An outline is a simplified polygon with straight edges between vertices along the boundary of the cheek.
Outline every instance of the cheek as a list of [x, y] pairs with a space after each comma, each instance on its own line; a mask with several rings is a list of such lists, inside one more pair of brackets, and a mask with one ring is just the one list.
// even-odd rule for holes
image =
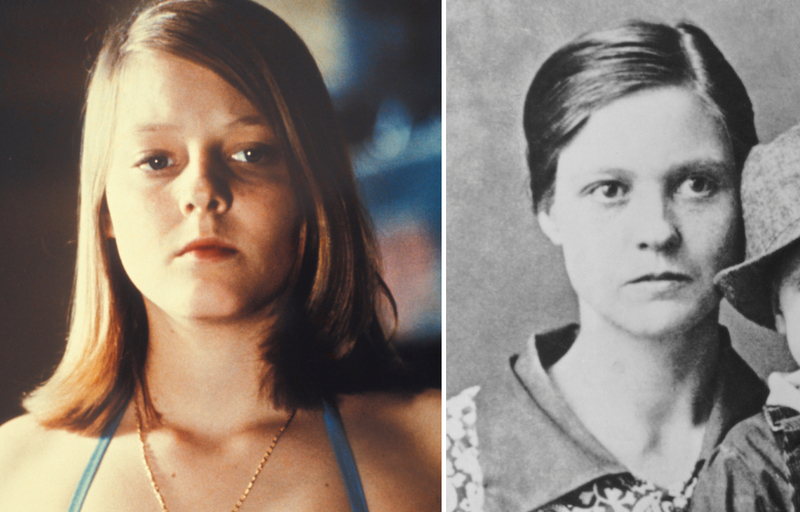
[[106, 190], [106, 196], [111, 226], [118, 244], [127, 242], [132, 238], [137, 238], [144, 233], [138, 233], [143, 227], [143, 221], [149, 209], [144, 207], [141, 203], [136, 200], [137, 194], [131, 192], [125, 193], [123, 188], [116, 186], [116, 184], [110, 182]]
[[120, 238], [125, 239], [129, 230], [129, 223], [131, 218], [135, 218], [135, 213], [131, 211], [132, 206], [128, 201], [128, 196], [122, 192], [123, 188], [117, 179], [109, 177], [105, 192], [108, 215], [110, 226], [115, 238]]
[[609, 287], [607, 281], [613, 281], [622, 255], [619, 249], [619, 242], [613, 232], [613, 224], [602, 222], [576, 215], [570, 218], [569, 222], [564, 225], [562, 244], [565, 265], [571, 284], [578, 295], [583, 296], [587, 293], [596, 293]]
[[170, 224], [168, 199], [157, 190], [150, 190], [110, 175], [106, 188], [106, 198], [110, 225], [122, 260], [127, 271], [131, 272], [132, 266], [148, 265], [157, 254], [156, 250]]
[[698, 262], [710, 273], [714, 274], [723, 269], [740, 262], [743, 256], [743, 240], [740, 216], [735, 199], [731, 198], [714, 208], [699, 212], [688, 212], [684, 220], [685, 243], [688, 247], [689, 252], [697, 255], [702, 261]]
[[281, 190], [273, 190], [266, 193], [243, 193], [238, 196], [238, 209], [235, 201], [231, 214], [238, 215], [242, 223], [252, 234], [252, 240], [259, 246], [262, 255], [284, 260], [288, 258], [294, 259], [298, 253], [301, 230], [300, 214], [291, 189]]

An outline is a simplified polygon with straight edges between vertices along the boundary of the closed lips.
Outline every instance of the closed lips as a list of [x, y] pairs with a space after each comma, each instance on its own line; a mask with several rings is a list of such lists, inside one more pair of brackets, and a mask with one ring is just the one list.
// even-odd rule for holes
[[692, 279], [689, 275], [675, 272], [662, 272], [664, 273], [652, 274], [648, 274], [632, 280], [631, 283], [651, 282], [662, 281], [673, 281], [688, 282], [692, 280]]
[[232, 245], [216, 240], [197, 240], [188, 244], [178, 252], [177, 257], [192, 252], [215, 252], [231, 254], [238, 252], [238, 250]]

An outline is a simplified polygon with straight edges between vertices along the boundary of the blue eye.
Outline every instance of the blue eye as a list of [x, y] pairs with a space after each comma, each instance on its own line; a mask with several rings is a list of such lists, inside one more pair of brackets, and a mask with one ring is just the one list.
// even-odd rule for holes
[[155, 155], [146, 158], [136, 166], [145, 170], [149, 170], [156, 171], [165, 169], [175, 164], [174, 160], [164, 155]]
[[264, 160], [268, 152], [266, 148], [255, 147], [246, 149], [233, 154], [231, 158], [236, 161], [248, 163], [258, 163]]

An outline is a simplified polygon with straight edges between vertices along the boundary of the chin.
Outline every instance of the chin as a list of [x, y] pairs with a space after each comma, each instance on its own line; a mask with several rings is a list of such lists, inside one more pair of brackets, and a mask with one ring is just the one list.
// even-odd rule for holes
[[183, 293], [173, 294], [169, 297], [154, 298], [153, 303], [171, 317], [200, 322], [219, 322], [234, 321], [252, 317], [259, 309], [250, 298], [245, 296], [238, 290], [228, 290], [217, 287], [201, 287], [193, 289], [185, 289]]
[[193, 297], [191, 301], [187, 303], [183, 316], [197, 321], [210, 322], [220, 322], [240, 320], [257, 316], [267, 308], [257, 306], [253, 301], [243, 297], [234, 295], [216, 294], [205, 296]]
[[239, 320], [248, 316], [242, 308], [232, 307], [224, 307], [218, 304], [201, 304], [188, 307], [179, 313], [179, 315], [194, 322], [207, 323], [222, 323]]
[[629, 308], [623, 316], [615, 318], [610, 317], [612, 322], [623, 330], [640, 337], [647, 338], [665, 338], [682, 335], [690, 332], [708, 319], [710, 315], [714, 315], [713, 321], [717, 322], [718, 300], [709, 303], [701, 302], [700, 304], [675, 302], [653, 303], [643, 306]]

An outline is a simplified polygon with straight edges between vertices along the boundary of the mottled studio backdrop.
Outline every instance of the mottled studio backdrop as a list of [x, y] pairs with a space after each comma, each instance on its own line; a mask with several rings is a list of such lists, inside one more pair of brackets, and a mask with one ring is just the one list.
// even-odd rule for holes
[[[559, 251], [552, 247], [536, 226], [532, 212], [524, 157], [525, 145], [521, 125], [523, 98], [536, 70], [548, 55], [580, 33], [612, 25], [626, 18], [673, 22], [689, 19], [707, 31], [743, 79], [753, 101], [760, 141], [768, 141], [800, 120], [800, 8], [795, 0], [755, 2], [748, 0], [518, 0], [447, 0], [447, 108], [447, 251], [447, 395], [480, 381], [506, 364], [510, 353], [519, 351], [530, 334], [576, 320], [576, 304], [565, 275]], [[778, 339], [768, 331], [748, 323], [726, 306], [721, 319], [731, 327], [735, 346], [762, 377], [772, 370], [793, 368], [791, 357]]]
[[[398, 344], [417, 369], [419, 379], [432, 386], [441, 385], [440, 343], [441, 279], [441, 5], [439, 0], [259, 0], [284, 18], [304, 39], [320, 65], [352, 149], [363, 198], [374, 219], [384, 260], [385, 277], [396, 296], [400, 316]], [[99, 48], [103, 30], [108, 20], [125, 16], [137, 2], [130, 0], [0, 0], [0, 423], [22, 412], [19, 398], [50, 374], [63, 352], [75, 254], [81, 110], [87, 72]]]

